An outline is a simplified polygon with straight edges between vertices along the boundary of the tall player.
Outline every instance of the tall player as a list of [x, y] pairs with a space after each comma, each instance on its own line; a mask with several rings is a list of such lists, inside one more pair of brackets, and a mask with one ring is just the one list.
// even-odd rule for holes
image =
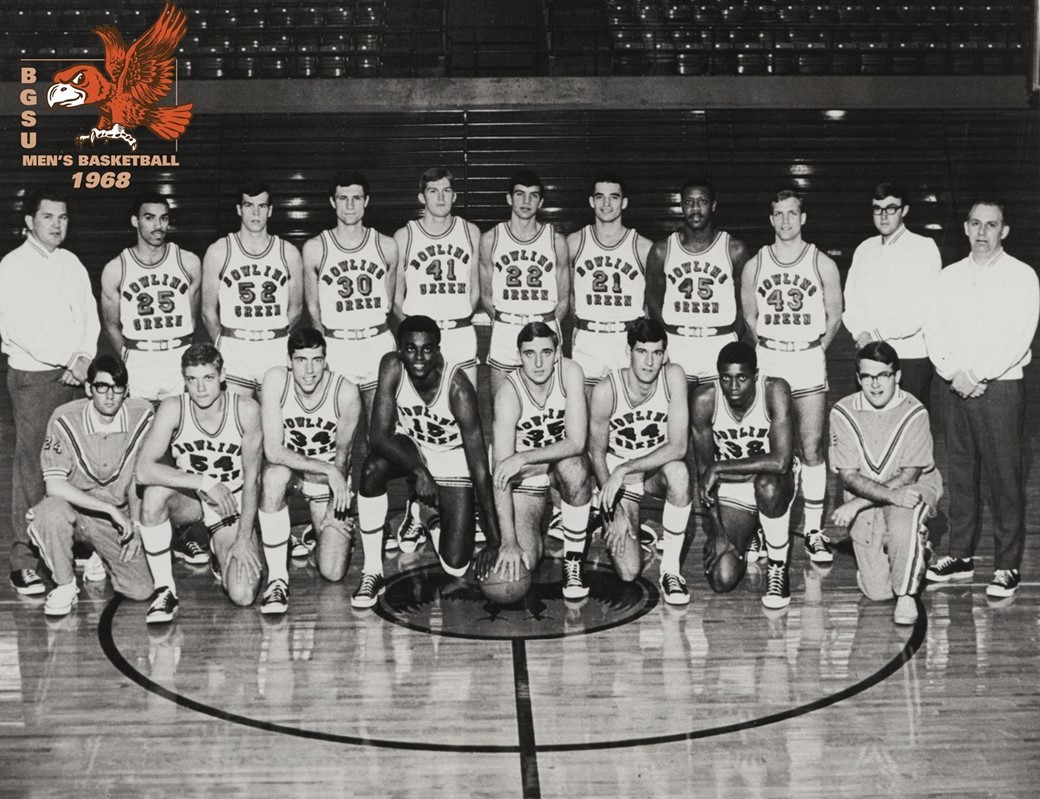
[[305, 327], [295, 330], [288, 338], [288, 366], [272, 367], [265, 376], [261, 393], [261, 407], [266, 465], [263, 472], [259, 519], [269, 580], [260, 603], [262, 614], [283, 614], [288, 608], [289, 583], [287, 556], [290, 534], [290, 520], [286, 496], [295, 475], [309, 504], [313, 529], [318, 531], [316, 547], [318, 570], [322, 577], [333, 582], [343, 579], [352, 542], [352, 525], [346, 520], [350, 503], [349, 468], [351, 445], [361, 411], [361, 398], [356, 385], [326, 368], [326, 341], [316, 329]]
[[833, 560], [829, 542], [822, 532], [826, 484], [824, 441], [827, 381], [825, 351], [835, 337], [841, 322], [842, 294], [838, 270], [835, 262], [801, 237], [806, 218], [802, 197], [786, 189], [773, 198], [770, 221], [775, 233], [774, 243], [763, 247], [743, 272], [741, 286], [742, 308], [749, 334], [757, 346], [758, 366], [765, 376], [784, 378], [790, 386], [802, 465], [801, 478], [805, 504], [804, 545], [812, 562], [827, 563]]
[[218, 347], [225, 360], [228, 386], [249, 396], [258, 391], [266, 370], [283, 362], [288, 332], [298, 320], [303, 308], [302, 260], [295, 245], [267, 231], [272, 212], [271, 190], [266, 183], [254, 182], [240, 187], [236, 208], [240, 221], [240, 229], [218, 240], [208, 248], [203, 261], [201, 309], [204, 324], [211, 339]]
[[[178, 601], [170, 554], [172, 524], [191, 524], [202, 520], [210, 531], [210, 547], [224, 590], [235, 605], [249, 606], [258, 591], [261, 566], [254, 533], [257, 511], [262, 451], [260, 407], [251, 398], [222, 389], [225, 374], [222, 355], [212, 344], [202, 343], [190, 346], [182, 355], [182, 372], [187, 393], [162, 401], [141, 448], [135, 472], [138, 482], [145, 486], [141, 514], [141, 538], [155, 586], [146, 618], [147, 624], [170, 622], [177, 613]], [[165, 463], [168, 452], [175, 465]]]
[[745, 243], [718, 229], [715, 218], [716, 192], [711, 182], [705, 178], [695, 177], [686, 181], [680, 192], [682, 221], [678, 229], [652, 247], [647, 264], [647, 308], [650, 316], [663, 323], [670, 336], [669, 351], [671, 361], [682, 366], [691, 390], [702, 383], [716, 379], [716, 357], [721, 347], [737, 338], [736, 333], [739, 318], [738, 285], [742, 268], [750, 256], [750, 251]]
[[554, 483], [561, 495], [564, 532], [564, 598], [581, 599], [590, 593], [583, 580], [583, 562], [591, 501], [590, 468], [585, 455], [588, 417], [581, 367], [560, 355], [558, 333], [544, 321], [526, 323], [515, 339], [520, 369], [506, 374], [494, 398], [494, 475], [495, 501], [502, 539], [495, 568], [509, 579], [516, 579], [521, 558], [533, 570], [542, 557], [542, 519], [549, 486]]
[[445, 572], [460, 577], [467, 571], [473, 553], [475, 529], [474, 494], [480, 507], [482, 524], [489, 542], [479, 568], [486, 572], [488, 562], [494, 564], [500, 539], [494, 505], [491, 477], [474, 387], [460, 364], [449, 363], [440, 350], [441, 330], [435, 321], [422, 315], [404, 318], [397, 331], [398, 349], [381, 360], [370, 434], [371, 449], [363, 464], [358, 497], [358, 512], [364, 556], [361, 581], [351, 600], [353, 607], [366, 608], [375, 604], [383, 586], [382, 535], [388, 509], [387, 486], [396, 477], [414, 478], [421, 518]]
[[130, 389], [134, 396], [156, 403], [167, 397], [183, 393], [184, 387], [179, 360], [191, 342], [196, 327], [201, 279], [201, 263], [196, 255], [167, 240], [170, 222], [170, 206], [167, 198], [155, 193], [141, 195], [135, 204], [129, 221], [136, 232], [136, 242], [106, 264], [101, 275], [101, 310], [104, 329], [117, 353], [121, 353], [134, 379]]
[[545, 190], [541, 179], [530, 170], [518, 170], [510, 179], [506, 201], [511, 210], [509, 220], [499, 223], [481, 236], [479, 254], [479, 273], [482, 304], [493, 319], [491, 342], [487, 362], [491, 369], [491, 389], [494, 396], [508, 373], [521, 366], [516, 346], [517, 334], [530, 321], [548, 322], [559, 335], [559, 324], [567, 313], [570, 289], [570, 269], [565, 238], [550, 224], [538, 223], [537, 214], [544, 202]]
[[[667, 604], [688, 605], [690, 596], [681, 572], [681, 557], [691, 509], [689, 472], [685, 462], [689, 430], [686, 380], [682, 369], [676, 364], [666, 363], [668, 335], [661, 323], [645, 317], [636, 321], [627, 332], [629, 366], [609, 373], [595, 388], [592, 395], [589, 446], [593, 468], [600, 486], [600, 503], [604, 518], [609, 519], [604, 537], [619, 577], [626, 582], [636, 579], [642, 568], [641, 548], [634, 532], [639, 526], [639, 504], [644, 493], [666, 498], [662, 518], [664, 533], [659, 582]], [[613, 511], [620, 502], [619, 514]]]
[[304, 285], [306, 302], [312, 324], [324, 333], [327, 343], [327, 362], [331, 370], [347, 378], [361, 390], [367, 414], [370, 418], [380, 359], [395, 347], [388, 323], [394, 300], [398, 265], [398, 247], [394, 239], [366, 226], [363, 218], [370, 199], [368, 179], [361, 173], [347, 172], [336, 175], [330, 186], [329, 201], [336, 214], [336, 226], [307, 241], [303, 248]]
[[400, 253], [394, 307], [399, 318], [423, 314], [434, 320], [443, 333], [441, 347], [446, 362], [461, 366], [476, 386], [477, 344], [472, 318], [480, 299], [477, 261], [480, 232], [477, 226], [452, 213], [455, 197], [453, 172], [443, 167], [432, 167], [422, 174], [418, 198], [422, 208], [421, 219], [408, 222], [393, 235]]
[[606, 173], [594, 178], [589, 204], [594, 214], [594, 222], [567, 236], [567, 244], [572, 260], [573, 311], [575, 320], [572, 354], [574, 360], [584, 371], [587, 397], [591, 397], [592, 389], [608, 372], [628, 365], [626, 330], [644, 314], [645, 288], [644, 268], [652, 245], [651, 241], [623, 224], [622, 214], [629, 204], [624, 181], [618, 174]]
[[705, 506], [717, 505], [721, 529], [713, 525], [704, 549], [704, 566], [709, 585], [718, 593], [732, 591], [745, 575], [747, 546], [761, 524], [767, 550], [767, 591], [761, 600], [768, 609], [781, 609], [790, 603], [789, 563], [790, 559], [790, 510], [796, 491], [790, 389], [784, 380], [760, 375], [754, 348], [740, 341], [724, 345], [717, 357], [718, 381], [699, 387], [691, 400], [693, 440], [699, 472], [700, 500]]

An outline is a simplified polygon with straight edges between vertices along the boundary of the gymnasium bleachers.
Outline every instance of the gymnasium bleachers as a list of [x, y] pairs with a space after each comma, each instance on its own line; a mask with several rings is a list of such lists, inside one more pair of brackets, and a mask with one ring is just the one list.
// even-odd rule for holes
[[[958, 3], [910, 3], [906, 0], [881, 0], [855, 5], [846, 3], [680, 2], [673, 0], [547, 0], [519, 3], [502, 0], [236, 0], [188, 6], [188, 31], [178, 56], [182, 79], [397, 77], [482, 77], [628, 75], [903, 75], [1024, 74], [1033, 6], [1025, 0], [963, 0]], [[21, 58], [55, 57], [54, 32], [63, 31], [61, 55], [95, 57], [99, 46], [92, 27], [113, 23], [130, 42], [151, 24], [160, 8], [155, 0], [132, 0], [115, 8], [95, 0], [71, 7], [63, 0], [13, 0], [5, 9], [6, 24], [0, 34], [5, 68]]]

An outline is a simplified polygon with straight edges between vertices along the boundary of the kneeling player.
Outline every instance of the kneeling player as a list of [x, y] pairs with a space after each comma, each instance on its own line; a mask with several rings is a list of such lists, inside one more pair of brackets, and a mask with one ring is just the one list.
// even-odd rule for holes
[[505, 379], [496, 392], [494, 400], [494, 473], [495, 501], [502, 539], [495, 568], [509, 579], [516, 579], [521, 557], [532, 570], [542, 558], [542, 520], [549, 487], [553, 483], [561, 494], [564, 535], [564, 598], [581, 599], [590, 593], [583, 579], [583, 563], [591, 497], [590, 474], [585, 451], [587, 435], [587, 411], [582, 370], [575, 362], [560, 356], [558, 334], [545, 322], [530, 322], [517, 335], [519, 370], [504, 375]]
[[[659, 322], [644, 317], [634, 322], [627, 332], [629, 366], [609, 373], [592, 391], [589, 449], [600, 489], [600, 504], [606, 519], [605, 540], [619, 576], [625, 581], [635, 580], [642, 568], [642, 553], [635, 531], [639, 526], [639, 505], [643, 492], [666, 499], [662, 519], [664, 534], [659, 580], [667, 604], [688, 605], [690, 594], [680, 573], [683, 546], [691, 509], [689, 474], [685, 461], [689, 425], [685, 374], [680, 366], [666, 363], [667, 332]], [[622, 513], [613, 512], [619, 501]]]
[[741, 342], [732, 342], [722, 347], [717, 360], [719, 381], [699, 387], [693, 399], [693, 442], [698, 466], [701, 501], [707, 506], [718, 504], [714, 528], [706, 540], [704, 566], [709, 585], [718, 593], [732, 591], [745, 575], [747, 545], [761, 524], [768, 555], [767, 591], [761, 600], [767, 608], [778, 609], [790, 604], [789, 565], [790, 511], [796, 488], [796, 462], [793, 457], [793, 437], [790, 388], [785, 380], [760, 376], [755, 349]]
[[[145, 486], [141, 515], [141, 537], [156, 589], [145, 620], [150, 624], [172, 621], [178, 605], [170, 554], [172, 526], [204, 521], [210, 534], [210, 547], [222, 585], [234, 605], [249, 606], [258, 592], [261, 564], [253, 531], [257, 510], [262, 449], [260, 407], [250, 398], [224, 389], [223, 357], [212, 344], [194, 344], [182, 355], [182, 372], [187, 393], [163, 400], [141, 448], [135, 473], [139, 483]], [[176, 466], [162, 463], [169, 451]]]
[[264, 451], [268, 462], [263, 472], [259, 519], [269, 582], [260, 603], [262, 614], [284, 613], [288, 605], [288, 575], [287, 562], [290, 526], [286, 495], [295, 474], [299, 476], [304, 496], [308, 499], [313, 527], [319, 533], [316, 550], [319, 573], [327, 580], [340, 581], [344, 576], [353, 535], [346, 515], [350, 504], [349, 473], [350, 448], [360, 414], [361, 400], [357, 387], [345, 378], [326, 369], [326, 342], [323, 335], [314, 328], [299, 328], [288, 337], [288, 367], [274, 367], [265, 374], [261, 392], [261, 408], [264, 431]]
[[489, 543], [488, 558], [497, 547], [499, 537], [485, 443], [479, 419], [476, 391], [464, 371], [465, 363], [446, 363], [440, 351], [441, 330], [431, 318], [422, 315], [407, 317], [397, 330], [398, 349], [382, 357], [370, 431], [370, 451], [362, 467], [358, 500], [358, 510], [364, 556], [361, 582], [351, 599], [353, 607], [373, 607], [383, 586], [382, 539], [388, 507], [387, 484], [396, 477], [414, 478], [422, 518], [444, 571], [459, 578], [467, 572], [473, 552], [475, 528], [474, 491], [480, 504], [482, 524]]

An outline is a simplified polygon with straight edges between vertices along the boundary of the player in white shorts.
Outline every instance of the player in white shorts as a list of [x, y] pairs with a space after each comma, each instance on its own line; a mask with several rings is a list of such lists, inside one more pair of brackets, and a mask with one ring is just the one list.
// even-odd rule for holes
[[570, 297], [570, 269], [565, 238], [550, 224], [538, 223], [537, 214], [544, 201], [545, 190], [541, 179], [530, 170], [518, 170], [510, 179], [506, 200], [511, 210], [509, 221], [499, 223], [482, 235], [479, 250], [479, 274], [482, 304], [493, 321], [490, 349], [487, 359], [490, 370], [492, 395], [496, 394], [507, 374], [521, 366], [516, 346], [517, 334], [530, 321], [546, 322], [559, 334], [559, 323], [566, 315]]
[[715, 218], [717, 195], [712, 183], [705, 178], [695, 177], [686, 181], [680, 192], [682, 221], [678, 229], [652, 248], [647, 265], [647, 304], [650, 315], [663, 323], [669, 334], [669, 359], [683, 367], [691, 390], [701, 383], [716, 379], [715, 359], [721, 346], [737, 339], [737, 328], [740, 317], [738, 302], [740, 272], [750, 255], [747, 245], [718, 229]]
[[700, 500], [707, 507], [716, 506], [704, 548], [704, 567], [709, 587], [720, 593], [733, 590], [745, 576], [748, 545], [761, 524], [767, 551], [767, 590], [761, 601], [769, 609], [780, 609], [790, 604], [790, 512], [796, 489], [798, 463], [793, 454], [793, 426], [790, 390], [784, 379], [767, 377], [759, 373], [755, 349], [740, 341], [724, 345], [717, 357], [718, 381], [698, 387], [691, 402], [693, 440], [699, 472]]
[[420, 516], [444, 571], [459, 578], [467, 572], [473, 553], [475, 529], [474, 498], [479, 503], [482, 524], [490, 546], [478, 560], [478, 569], [488, 569], [500, 541], [487, 453], [480, 422], [476, 391], [460, 364], [449, 364], [439, 351], [441, 330], [435, 321], [422, 315], [404, 318], [397, 331], [398, 349], [382, 359], [370, 433], [370, 450], [362, 467], [358, 496], [358, 512], [364, 556], [361, 581], [351, 600], [353, 607], [366, 608], [375, 604], [383, 587], [382, 541], [388, 506], [387, 487], [392, 478], [403, 477], [415, 480], [415, 493], [420, 503]]
[[302, 262], [298, 248], [267, 230], [272, 213], [271, 192], [266, 183], [254, 182], [240, 187], [236, 209], [241, 221], [240, 230], [221, 238], [209, 247], [203, 259], [202, 298], [201, 302], [203, 322], [212, 341], [217, 345], [225, 359], [228, 386], [249, 396], [258, 391], [267, 369], [284, 362], [285, 337], [301, 316], [303, 304]]
[[444, 167], [432, 167], [422, 174], [418, 198], [423, 210], [420, 219], [411, 221], [394, 234], [400, 255], [394, 305], [398, 318], [416, 315], [425, 315], [435, 320], [442, 333], [441, 350], [447, 363], [459, 363], [476, 386], [477, 342], [472, 319], [480, 299], [478, 264], [479, 230], [476, 225], [452, 214], [455, 197], [453, 173]]
[[604, 538], [620, 579], [631, 582], [642, 572], [642, 554], [635, 531], [639, 527], [640, 501], [644, 493], [666, 498], [661, 522], [664, 532], [659, 581], [667, 604], [688, 605], [689, 593], [681, 573], [682, 552], [691, 510], [689, 471], [685, 462], [689, 430], [686, 379], [681, 367], [667, 362], [668, 335], [660, 322], [644, 317], [633, 323], [627, 333], [629, 366], [609, 373], [594, 389], [590, 413], [589, 451], [600, 490], [599, 500], [606, 523]]
[[262, 478], [262, 490], [258, 516], [269, 580], [261, 600], [261, 613], [280, 614], [288, 609], [289, 579], [287, 564], [290, 535], [290, 518], [286, 499], [295, 477], [308, 503], [314, 530], [318, 531], [315, 551], [318, 570], [323, 578], [336, 583], [344, 577], [353, 538], [353, 526], [347, 517], [351, 498], [349, 472], [351, 445], [361, 411], [361, 397], [355, 384], [326, 368], [326, 340], [315, 328], [301, 327], [287, 338], [288, 366], [272, 367], [265, 376], [260, 398], [266, 461]]
[[170, 218], [169, 201], [161, 195], [150, 193], [136, 199], [130, 221], [136, 232], [136, 242], [106, 264], [101, 275], [101, 310], [104, 329], [117, 353], [121, 354], [134, 378], [130, 388], [132, 395], [156, 403], [166, 397], [182, 393], [184, 389], [179, 358], [190, 344], [195, 331], [201, 281], [201, 265], [198, 257], [167, 240]]
[[594, 179], [589, 199], [594, 215], [594, 222], [569, 235], [567, 241], [571, 261], [572, 305], [575, 322], [571, 356], [584, 371], [587, 397], [591, 397], [592, 389], [609, 371], [624, 368], [628, 363], [626, 330], [628, 326], [645, 314], [645, 264], [652, 245], [650, 240], [623, 224], [622, 215], [628, 204], [624, 179], [613, 173], [603, 173]]
[[394, 340], [388, 324], [394, 300], [398, 263], [398, 248], [394, 239], [364, 225], [364, 216], [369, 200], [369, 184], [364, 174], [347, 172], [336, 175], [330, 187], [329, 201], [336, 214], [336, 226], [307, 241], [303, 248], [305, 298], [312, 324], [324, 333], [327, 345], [327, 362], [330, 369], [350, 380], [362, 391], [366, 413], [370, 417], [380, 358], [394, 348]]
[[[140, 534], [156, 589], [145, 619], [149, 624], [172, 621], [178, 606], [170, 553], [173, 524], [189, 524], [203, 520], [210, 534], [215, 569], [230, 600], [237, 606], [248, 606], [256, 596], [262, 567], [253, 530], [257, 513], [262, 450], [260, 407], [249, 397], [221, 389], [225, 376], [221, 354], [212, 344], [202, 343], [190, 346], [181, 359], [186, 393], [161, 402], [141, 448], [135, 472], [138, 483], [145, 486], [142, 504]], [[165, 463], [168, 453], [176, 465]]]
[[588, 416], [582, 369], [572, 361], [561, 356], [557, 332], [544, 322], [530, 322], [519, 331], [515, 344], [520, 359], [520, 369], [506, 374], [494, 398], [494, 438], [493, 451], [495, 499], [502, 541], [494, 568], [508, 579], [515, 579], [521, 558], [533, 570], [543, 557], [542, 520], [549, 487], [554, 484], [561, 494], [564, 535], [564, 598], [581, 600], [590, 592], [583, 579], [583, 564], [591, 500], [591, 475], [586, 450]]
[[832, 259], [801, 238], [806, 217], [803, 200], [797, 193], [784, 189], [773, 199], [770, 221], [775, 233], [774, 243], [763, 247], [743, 271], [741, 282], [742, 309], [749, 335], [756, 344], [759, 370], [766, 376], [784, 378], [790, 386], [801, 462], [801, 486], [805, 504], [804, 545], [812, 562], [829, 563], [834, 557], [822, 529], [826, 491], [825, 438], [827, 378], [825, 353], [840, 327], [843, 298], [837, 266]]

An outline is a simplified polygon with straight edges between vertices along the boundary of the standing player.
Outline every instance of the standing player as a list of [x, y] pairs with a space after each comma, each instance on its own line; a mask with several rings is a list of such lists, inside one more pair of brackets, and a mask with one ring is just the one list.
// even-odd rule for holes
[[[182, 356], [182, 370], [187, 393], [163, 400], [141, 448], [136, 469], [137, 481], [146, 486], [141, 513], [141, 537], [156, 589], [145, 619], [149, 624], [172, 621], [178, 605], [170, 554], [172, 524], [192, 524], [202, 519], [210, 532], [210, 547], [223, 587], [234, 605], [249, 606], [257, 594], [261, 566], [253, 530], [257, 511], [262, 450], [260, 408], [251, 398], [221, 389], [225, 376], [222, 355], [212, 344], [202, 343], [190, 346]], [[163, 463], [168, 453], [173, 457], [174, 466]]]
[[564, 533], [564, 598], [581, 599], [590, 593], [583, 580], [583, 562], [591, 501], [590, 470], [585, 454], [588, 418], [583, 373], [578, 365], [560, 355], [558, 333], [545, 322], [530, 322], [521, 329], [516, 340], [521, 368], [506, 375], [494, 398], [494, 473], [495, 501], [502, 539], [495, 568], [509, 579], [516, 579], [520, 558], [533, 570], [543, 555], [541, 520], [550, 483], [555, 484], [561, 495]]
[[303, 302], [302, 261], [297, 247], [267, 231], [272, 212], [270, 188], [264, 183], [254, 182], [240, 188], [236, 207], [241, 223], [239, 231], [221, 238], [209, 247], [204, 257], [201, 302], [203, 321], [211, 339], [219, 348], [226, 364], [228, 386], [248, 395], [258, 391], [264, 375], [270, 367], [280, 364], [284, 357], [286, 336], [301, 314]]
[[346, 377], [360, 389], [365, 403], [366, 416], [370, 417], [380, 358], [395, 347], [388, 323], [394, 299], [398, 264], [398, 248], [394, 239], [364, 225], [364, 216], [369, 200], [369, 185], [365, 175], [350, 172], [337, 174], [330, 187], [329, 201], [336, 213], [337, 225], [307, 241], [303, 249], [304, 282], [306, 302], [312, 324], [324, 333], [328, 346], [327, 361], [331, 370]]
[[472, 383], [476, 385], [477, 343], [472, 318], [480, 299], [477, 248], [481, 233], [476, 225], [454, 215], [452, 211], [455, 198], [453, 173], [442, 167], [432, 167], [422, 174], [418, 198], [423, 210], [420, 219], [409, 222], [393, 235], [400, 253], [394, 308], [399, 318], [423, 314], [435, 320], [442, 333], [442, 351], [446, 362], [460, 365], [466, 372]]
[[101, 278], [101, 309], [104, 328], [117, 353], [122, 353], [128, 369], [134, 376], [132, 395], [155, 403], [184, 391], [180, 360], [195, 333], [201, 280], [201, 265], [198, 257], [167, 240], [170, 221], [170, 205], [165, 197], [151, 192], [140, 197], [134, 206], [130, 221], [136, 232], [136, 245], [127, 248], [105, 265]]
[[486, 448], [480, 422], [475, 389], [460, 365], [449, 363], [440, 351], [440, 329], [436, 321], [422, 315], [405, 318], [397, 330], [398, 350], [382, 357], [370, 433], [371, 449], [363, 464], [358, 499], [358, 511], [364, 555], [361, 583], [351, 598], [353, 607], [365, 608], [374, 605], [383, 586], [382, 537], [388, 506], [387, 485], [395, 477], [414, 478], [421, 516], [444, 571], [460, 578], [467, 570], [473, 553], [475, 529], [474, 494], [480, 505], [482, 524], [490, 543], [483, 563], [496, 556], [499, 536]]
[[591, 397], [592, 388], [611, 370], [624, 368], [628, 363], [626, 329], [644, 314], [645, 290], [644, 266], [652, 245], [649, 240], [623, 224], [622, 215], [628, 204], [624, 181], [615, 173], [596, 176], [588, 202], [594, 213], [594, 222], [569, 235], [566, 242], [572, 259], [573, 310], [575, 321], [572, 355], [585, 374], [587, 397]]
[[[639, 503], [644, 493], [665, 497], [662, 523], [664, 534], [659, 580], [667, 604], [688, 605], [689, 593], [681, 572], [681, 557], [691, 509], [689, 472], [685, 462], [689, 429], [686, 381], [681, 366], [665, 363], [668, 335], [660, 323], [645, 317], [636, 321], [627, 332], [629, 366], [611, 373], [595, 387], [592, 395], [589, 446], [593, 468], [600, 486], [600, 503], [604, 518], [609, 519], [604, 536], [619, 577], [626, 582], [636, 579], [642, 568], [641, 548], [634, 532], [639, 526]], [[613, 510], [620, 501], [621, 519]]]
[[265, 376], [260, 396], [266, 463], [263, 473], [259, 520], [269, 580], [261, 601], [262, 614], [284, 613], [288, 606], [287, 550], [290, 536], [290, 518], [285, 496], [295, 475], [299, 477], [304, 496], [308, 499], [313, 527], [318, 533], [316, 549], [319, 573], [326, 579], [335, 582], [343, 578], [352, 541], [352, 528], [346, 520], [350, 502], [349, 465], [351, 445], [361, 410], [361, 399], [356, 385], [326, 368], [326, 340], [316, 329], [304, 327], [293, 332], [288, 339], [288, 367], [272, 367]]
[[479, 269], [481, 297], [484, 308], [493, 318], [491, 342], [487, 362], [490, 367], [492, 396], [497, 393], [507, 374], [521, 366], [515, 344], [522, 327], [533, 320], [548, 323], [559, 333], [559, 324], [567, 313], [570, 288], [570, 269], [565, 238], [551, 225], [537, 222], [537, 214], [544, 202], [545, 189], [541, 179], [530, 170], [519, 170], [511, 177], [506, 200], [511, 210], [509, 221], [498, 223], [480, 238]]
[[768, 556], [767, 590], [761, 601], [767, 608], [778, 609], [790, 604], [789, 566], [790, 562], [790, 510], [796, 491], [796, 462], [793, 456], [793, 431], [790, 390], [785, 380], [760, 375], [754, 348], [740, 341], [724, 345], [717, 357], [718, 382], [698, 387], [691, 402], [693, 439], [699, 473], [700, 499], [705, 506], [716, 505], [721, 529], [714, 525], [706, 541], [704, 565], [709, 586], [718, 593], [730, 592], [739, 584], [746, 571], [745, 551], [761, 524]]
[[717, 228], [715, 220], [716, 192], [711, 182], [704, 178], [695, 177], [686, 181], [680, 193], [683, 220], [679, 228], [665, 239], [656, 243], [650, 253], [647, 266], [647, 306], [650, 316], [663, 323], [670, 337], [670, 360], [682, 366], [691, 389], [704, 382], [716, 379], [716, 355], [725, 343], [736, 340], [736, 328], [740, 317], [738, 299], [740, 273], [751, 252], [746, 245]]
[[824, 564], [834, 559], [827, 539], [822, 533], [826, 483], [823, 442], [826, 419], [826, 350], [835, 337], [841, 322], [842, 296], [838, 268], [832, 259], [801, 238], [806, 218], [803, 201], [797, 193], [784, 189], [773, 199], [770, 221], [775, 233], [774, 243], [763, 247], [742, 275], [741, 290], [743, 315], [751, 338], [756, 343], [759, 368], [765, 376], [784, 378], [790, 386], [802, 465], [801, 479], [805, 505], [804, 544], [811, 561]]

